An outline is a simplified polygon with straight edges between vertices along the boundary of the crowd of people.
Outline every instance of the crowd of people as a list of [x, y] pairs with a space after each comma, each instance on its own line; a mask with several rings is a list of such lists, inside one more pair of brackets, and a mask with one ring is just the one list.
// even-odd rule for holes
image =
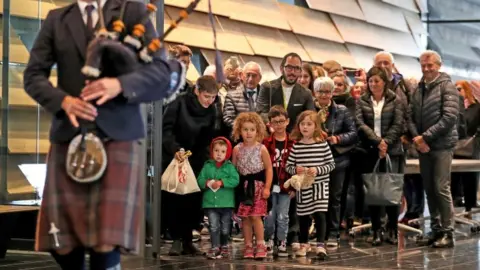
[[[327, 248], [338, 248], [341, 229], [371, 222], [372, 245], [377, 246], [385, 242], [396, 245], [398, 240], [399, 205], [367, 205], [361, 175], [372, 172], [378, 160], [380, 170], [403, 174], [406, 158], [420, 159], [420, 175], [405, 175], [403, 191], [408, 207], [402, 223], [423, 216], [425, 192], [431, 217], [431, 231], [421, 244], [439, 247], [454, 247], [454, 199], [468, 211], [477, 206], [478, 173], [451, 173], [451, 166], [457, 145], [472, 137], [474, 152], [467, 158], [479, 159], [480, 145], [476, 135], [480, 132], [478, 83], [462, 81], [453, 82], [448, 74], [441, 72], [442, 60], [437, 52], [428, 50], [421, 54], [419, 63], [423, 78], [405, 78], [396, 70], [394, 56], [385, 50], [376, 54], [370, 68], [357, 70], [351, 73], [334, 60], [327, 61], [320, 66], [312, 66], [295, 53], [286, 54], [280, 63], [281, 77], [262, 83], [262, 68], [258, 63], [249, 62], [242, 66], [238, 57], [227, 58], [223, 67], [208, 66], [197, 82], [187, 82], [182, 93], [167, 107], [163, 117], [163, 165], [164, 169], [173, 159], [182, 160], [180, 149], [192, 151], [189, 160], [202, 192], [182, 195], [162, 191], [162, 238], [173, 242], [169, 255], [203, 254], [193, 243], [200, 230], [210, 234], [211, 246], [207, 258], [229, 257], [229, 239], [242, 239], [245, 245], [244, 258], [264, 258], [270, 254], [289, 256], [288, 245], [296, 256], [305, 256], [312, 251], [320, 258], [327, 259]], [[177, 45], [171, 48], [170, 56], [189, 65], [192, 52], [187, 46]], [[294, 176], [304, 177], [307, 186], [297, 189], [284, 184]], [[221, 83], [216, 83], [214, 71], [221, 67], [226, 79]], [[315, 237], [317, 245], [312, 248], [308, 242]]]

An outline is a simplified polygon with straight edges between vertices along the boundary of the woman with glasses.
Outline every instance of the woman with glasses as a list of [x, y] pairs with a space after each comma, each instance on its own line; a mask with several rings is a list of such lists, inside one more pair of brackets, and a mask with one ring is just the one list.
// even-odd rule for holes
[[354, 119], [346, 107], [336, 103], [333, 99], [333, 94], [335, 89], [335, 85], [333, 80], [327, 77], [320, 77], [315, 80], [313, 89], [315, 98], [315, 104], [319, 115], [320, 123], [328, 135], [327, 140], [331, 148], [335, 163], [335, 170], [330, 174], [329, 191], [329, 201], [327, 221], [327, 232], [326, 236], [327, 246], [337, 247], [340, 237], [339, 231], [340, 229], [340, 222], [344, 218], [340, 216], [341, 204], [341, 198], [346, 195], [348, 183], [346, 176], [346, 170], [350, 162], [350, 151], [355, 147], [357, 139], [357, 134]]

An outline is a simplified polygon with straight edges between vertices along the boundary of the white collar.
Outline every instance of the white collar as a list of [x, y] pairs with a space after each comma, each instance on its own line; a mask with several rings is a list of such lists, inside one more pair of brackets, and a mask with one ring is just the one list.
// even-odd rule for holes
[[383, 96], [381, 100], [377, 102], [373, 96], [372, 94], [371, 96], [371, 101], [376, 105], [377, 105], [381, 104], [385, 102], [385, 97]]
[[[82, 14], [85, 14], [83, 13], [87, 11], [85, 10], [88, 5], [93, 5], [95, 8], [96, 11], [98, 7], [97, 2], [96, 0], [89, 3], [81, 0], [77, 0], [78, 5]], [[103, 8], [107, 0], [101, 0], [101, 5]]]

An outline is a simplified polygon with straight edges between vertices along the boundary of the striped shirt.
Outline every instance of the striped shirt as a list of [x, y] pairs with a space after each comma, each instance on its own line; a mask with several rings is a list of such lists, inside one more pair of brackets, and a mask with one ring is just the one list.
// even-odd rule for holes
[[299, 166], [307, 168], [315, 167], [317, 171], [317, 175], [313, 184], [310, 188], [301, 190], [296, 192], [297, 211], [297, 215], [302, 216], [310, 215], [316, 212], [328, 212], [329, 186], [329, 173], [334, 170], [335, 166], [334, 160], [329, 145], [325, 142], [306, 144], [297, 141], [293, 146], [287, 161], [286, 170], [289, 174], [294, 175], [296, 174], [296, 167]]

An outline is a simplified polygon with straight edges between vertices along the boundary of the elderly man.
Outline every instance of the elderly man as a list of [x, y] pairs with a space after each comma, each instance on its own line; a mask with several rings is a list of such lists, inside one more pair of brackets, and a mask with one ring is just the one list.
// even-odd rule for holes
[[388, 52], [384, 51], [380, 51], [375, 55], [374, 60], [374, 66], [384, 68], [387, 74], [388, 80], [387, 88], [393, 90], [401, 100], [405, 106], [405, 110], [408, 103], [408, 96], [407, 96], [409, 92], [402, 75], [398, 73], [394, 73], [395, 66], [394, 62], [394, 58], [392, 54]]
[[453, 155], [453, 150], [458, 140], [457, 122], [459, 111], [459, 94], [451, 80], [450, 76], [445, 73], [439, 72], [442, 63], [440, 55], [436, 51], [427, 50], [419, 57], [423, 76], [416, 92], [411, 95], [409, 118], [409, 128], [413, 137], [413, 141], [419, 153], [420, 169], [427, 198], [428, 205], [431, 217], [431, 225], [432, 233], [422, 244], [431, 245], [435, 247], [454, 247], [454, 212], [450, 190], [451, 176], [451, 166]]
[[223, 110], [223, 120], [226, 125], [231, 128], [233, 127], [233, 123], [238, 114], [242, 112], [255, 112], [258, 95], [259, 86], [262, 76], [262, 72], [261, 68], [259, 64], [255, 62], [249, 62], [245, 64], [242, 75], [242, 80], [244, 83], [244, 89], [240, 89], [231, 91], [227, 93]]
[[291, 120], [287, 128], [287, 132], [291, 132], [295, 124], [298, 115], [305, 110], [315, 110], [311, 93], [296, 82], [302, 73], [302, 59], [297, 53], [290, 53], [285, 55], [281, 62], [280, 68], [282, 75], [280, 78], [262, 84], [257, 101], [257, 112], [261, 114], [266, 122], [268, 118], [267, 115], [271, 107], [275, 105], [280, 105], [285, 107], [288, 113], [290, 121]]

